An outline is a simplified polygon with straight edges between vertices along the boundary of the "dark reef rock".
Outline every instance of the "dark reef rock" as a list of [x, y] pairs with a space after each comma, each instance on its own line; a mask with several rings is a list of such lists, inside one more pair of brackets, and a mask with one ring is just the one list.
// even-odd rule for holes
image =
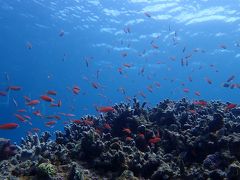
[[145, 102], [141, 104], [135, 97], [132, 104], [128, 104], [122, 103], [114, 105], [114, 111], [101, 114], [97, 117], [88, 115], [83, 117], [77, 122], [72, 122], [64, 127], [64, 132], [58, 131], [54, 132], [56, 136], [55, 140], [51, 139], [52, 134], [49, 132], [45, 132], [40, 135], [36, 134], [28, 135], [21, 142], [20, 146], [15, 145], [11, 145], [9, 140], [4, 139], [0, 139], [0, 177], [4, 179], [16, 179], [28, 177], [34, 179], [67, 179], [71, 180], [92, 179], [115, 179], [119, 180], [136, 179], [150, 179], [154, 180], [165, 179], [240, 179], [240, 114], [237, 108], [225, 110], [226, 104], [217, 101], [209, 102], [203, 105], [189, 102], [185, 99], [176, 102], [168, 100], [161, 102], [155, 107], [151, 108], [147, 107]]

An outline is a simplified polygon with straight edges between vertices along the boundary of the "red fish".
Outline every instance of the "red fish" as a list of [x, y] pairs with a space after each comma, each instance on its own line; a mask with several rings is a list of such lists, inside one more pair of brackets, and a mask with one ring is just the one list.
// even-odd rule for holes
[[131, 130], [128, 128], [124, 128], [123, 131], [124, 132], [128, 134], [131, 134]]
[[208, 78], [206, 78], [206, 81], [209, 83], [207, 84], [212, 84], [212, 80]]
[[55, 122], [57, 121], [48, 121], [50, 122], [46, 122], [45, 125], [47, 126], [51, 126], [57, 123]]
[[27, 112], [27, 110], [25, 109], [19, 109], [18, 112]]
[[37, 116], [42, 117], [43, 116], [40, 111], [41, 110], [36, 110], [38, 111], [34, 111], [33, 114]]
[[99, 107], [98, 110], [100, 112], [105, 112], [103, 113], [114, 111], [114, 108], [110, 106], [105, 106], [103, 107]]
[[52, 90], [50, 90], [46, 92], [48, 93], [46, 94], [51, 95], [57, 95], [57, 92]]
[[200, 96], [201, 95], [199, 91], [196, 91], [195, 94], [196, 96]]
[[18, 91], [22, 89], [20, 86], [9, 86], [8, 89], [11, 90]]
[[81, 89], [77, 86], [74, 86], [72, 90], [74, 94], [77, 94], [75, 95], [79, 94], [80, 90]]
[[202, 100], [198, 101], [193, 102], [193, 104], [197, 105], [206, 106], [207, 104], [207, 102]]
[[53, 102], [54, 100], [54, 99], [46, 95], [44, 95], [40, 96], [41, 99], [48, 102]]
[[41, 102], [38, 100], [32, 100], [28, 102], [27, 105], [29, 106], [33, 106], [39, 104]]
[[159, 82], [155, 82], [155, 84], [159, 89], [161, 85]]
[[132, 141], [134, 139], [131, 137], [126, 137], [126, 141]]
[[91, 82], [93, 83], [91, 84], [93, 88], [98, 89], [99, 88], [99, 84], [95, 82]]
[[84, 121], [80, 120], [72, 120], [71, 122], [75, 123], [76, 124], [80, 124]]
[[153, 43], [151, 44], [152, 46], [152, 48], [157, 49], [159, 48], [159, 46]]
[[0, 129], [4, 130], [15, 129], [18, 127], [19, 127], [19, 125], [15, 123], [6, 123], [8, 124], [4, 124], [0, 125]]
[[238, 106], [236, 105], [238, 104], [233, 104], [231, 103], [227, 105], [226, 110], [228, 109], [232, 109]]
[[147, 88], [148, 91], [152, 93], [153, 92], [153, 88], [152, 85], [149, 85]]
[[15, 114], [15, 117], [19, 119], [21, 122], [25, 122], [26, 120], [24, 117], [18, 114]]
[[0, 96], [6, 96], [8, 94], [6, 92], [0, 91]]
[[152, 144], [156, 144], [156, 143], [160, 142], [161, 138], [160, 140], [160, 137], [156, 137], [149, 139], [149, 141], [148, 142]]
[[111, 129], [111, 126], [107, 123], [105, 123], [104, 126], [105, 129]]
[[125, 63], [125, 64], [122, 65], [128, 68], [132, 67], [134, 65], [130, 64]]
[[27, 96], [23, 96], [25, 100], [25, 101], [30, 102], [32, 100]]
[[188, 88], [184, 88], [183, 91], [183, 92], [188, 93], [189, 93], [190, 90]]

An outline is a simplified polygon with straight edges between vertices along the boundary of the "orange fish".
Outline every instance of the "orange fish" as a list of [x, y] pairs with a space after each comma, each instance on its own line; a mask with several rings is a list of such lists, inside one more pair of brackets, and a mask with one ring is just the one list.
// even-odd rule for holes
[[132, 67], [134, 65], [130, 64], [125, 63], [125, 64], [122, 65], [128, 68]]
[[196, 91], [195, 94], [196, 96], [200, 96], [201, 95], [199, 91]]
[[8, 124], [4, 124], [0, 125], [0, 129], [4, 130], [15, 129], [18, 127], [19, 127], [19, 125], [15, 123], [6, 123]]
[[99, 88], [99, 84], [95, 82], [91, 82], [93, 83], [91, 84], [93, 88], [98, 89]]
[[161, 139], [159, 137], [155, 137], [150, 139], [149, 140], [148, 142], [152, 144], [156, 144], [156, 143], [160, 142]]
[[0, 91], [0, 96], [6, 96], [8, 94], [6, 92]]
[[77, 94], [75, 95], [79, 94], [80, 90], [81, 89], [77, 86], [74, 86], [72, 90], [74, 94]]
[[184, 88], [183, 91], [183, 92], [188, 93], [189, 93], [190, 90], [188, 88]]
[[227, 105], [226, 110], [228, 109], [232, 109], [238, 106], [236, 105], [238, 104], [233, 104], [231, 103]]
[[128, 128], [124, 128], [123, 131], [124, 132], [128, 134], [131, 134], [131, 130]]
[[103, 113], [114, 111], [114, 108], [110, 106], [105, 106], [103, 107], [99, 107], [98, 110], [100, 112], [105, 112]]
[[24, 117], [18, 114], [15, 114], [15, 117], [19, 119], [21, 122], [25, 122], [26, 120]]
[[55, 122], [57, 121], [48, 121], [50, 122], [46, 122], [45, 125], [47, 126], [51, 126], [57, 123]]
[[20, 86], [9, 86], [8, 89], [11, 90], [18, 91], [22, 89]]
[[193, 102], [193, 104], [197, 105], [206, 106], [207, 104], [207, 102], [202, 100], [197, 101]]
[[212, 80], [208, 78], [206, 78], [206, 81], [209, 83], [207, 84], [212, 84]]
[[28, 102], [27, 105], [29, 106], [33, 106], [39, 104], [41, 102], [38, 100], [32, 100]]
[[46, 95], [44, 95], [40, 96], [41, 99], [48, 102], [53, 102], [54, 100], [54, 99]]
[[152, 93], [153, 92], [153, 88], [152, 85], [149, 85], [147, 88], [148, 91]]
[[48, 93], [46, 94], [51, 95], [57, 95], [57, 92], [52, 90], [50, 90], [46, 92]]
[[27, 112], [27, 110], [25, 109], [19, 109], [18, 112]]
[[152, 46], [152, 48], [157, 49], [160, 47], [153, 43], [151, 44]]
[[107, 123], [105, 123], [104, 126], [104, 128], [109, 129], [111, 129], [111, 126]]
[[30, 102], [32, 100], [27, 96], [23, 96], [25, 100], [25, 101]]

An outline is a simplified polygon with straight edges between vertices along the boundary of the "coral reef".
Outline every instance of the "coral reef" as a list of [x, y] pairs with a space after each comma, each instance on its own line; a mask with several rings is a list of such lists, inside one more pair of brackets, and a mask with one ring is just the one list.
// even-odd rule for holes
[[203, 103], [193, 103], [184, 99], [177, 101], [164, 100], [152, 108], [146, 107], [146, 103], [140, 103], [135, 97], [132, 104], [119, 103], [112, 107], [115, 110], [101, 114], [97, 117], [88, 115], [75, 122], [74, 121], [64, 127], [64, 132], [59, 131], [55, 132], [55, 140], [51, 139], [52, 134], [46, 131], [40, 135], [36, 134], [26, 136], [19, 146], [15, 145], [11, 145], [9, 140], [0, 139], [0, 177], [4, 179], [8, 177], [15, 179], [22, 177], [33, 179], [67, 179], [71, 180], [94, 179], [140, 179], [213, 179], [240, 179], [240, 130], [239, 111], [237, 107], [232, 109], [226, 109], [226, 104], [218, 101], [207, 102]]

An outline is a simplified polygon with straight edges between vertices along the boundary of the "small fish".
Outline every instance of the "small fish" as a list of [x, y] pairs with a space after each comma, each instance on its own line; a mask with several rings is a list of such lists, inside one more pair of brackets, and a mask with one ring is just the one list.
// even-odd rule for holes
[[152, 43], [151, 46], [152, 44], [152, 48], [157, 49], [159, 49], [159, 46], [156, 44]]
[[160, 137], [156, 137], [149, 139], [149, 141], [148, 142], [152, 144], [156, 144], [156, 143], [160, 142], [161, 138], [160, 140]]
[[0, 96], [6, 96], [8, 94], [6, 92], [0, 91]]
[[230, 105], [229, 103], [226, 107], [226, 110], [232, 109], [238, 106], [237, 105], [237, 104], [230, 103]]
[[54, 100], [54, 99], [46, 95], [44, 95], [40, 96], [41, 99], [48, 102], [53, 102]]
[[222, 44], [220, 44], [219, 47], [223, 49], [227, 49], [226, 45]]
[[95, 82], [92, 82], [91, 84], [93, 88], [98, 89], [99, 88], [99, 84]]
[[46, 94], [51, 95], [57, 95], [57, 92], [53, 90], [50, 90], [46, 92], [48, 93]]
[[231, 76], [227, 79], [227, 81], [228, 83], [232, 81], [234, 78], [235, 80], [235, 76], [233, 75]]
[[64, 31], [62, 30], [59, 32], [59, 36], [62, 37], [64, 36]]
[[105, 112], [103, 113], [114, 111], [114, 108], [110, 106], [105, 106], [103, 107], [99, 107], [98, 110], [100, 112]]
[[52, 126], [56, 124], [56, 121], [48, 121], [50, 122], [46, 122], [45, 125], [49, 127], [50, 126]]
[[27, 110], [25, 109], [21, 109], [17, 110], [19, 112], [24, 113], [22, 112], [27, 112]]
[[184, 88], [183, 91], [183, 92], [188, 93], [189, 93], [190, 90], [188, 88]]
[[194, 105], [198, 105], [205, 106], [207, 105], [207, 102], [202, 100], [197, 101], [193, 102]]
[[201, 95], [199, 91], [197, 91], [194, 93], [196, 96], [200, 96]]
[[206, 80], [208, 84], [212, 84], [212, 80], [208, 78], [206, 78]]
[[26, 120], [24, 117], [18, 114], [14, 114], [16, 115], [14, 116], [22, 122], [25, 122]]
[[18, 104], [16, 100], [15, 99], [14, 97], [13, 99], [12, 99], [15, 106], [16, 107], [18, 107]]
[[128, 136], [127, 138], [126, 136], [126, 141], [132, 141], [133, 139], [133, 138]]
[[121, 53], [122, 57], [125, 57], [129, 54], [127, 52], [123, 52]]
[[148, 91], [152, 93], [153, 92], [153, 88], [152, 85], [149, 85], [147, 88]]
[[79, 94], [80, 90], [81, 89], [77, 86], [74, 86], [72, 90], [74, 94], [77, 94], [75, 95]]
[[131, 130], [128, 128], [124, 128], [122, 131], [128, 134], [131, 134]]
[[39, 104], [41, 102], [38, 100], [32, 100], [28, 102], [27, 105], [29, 106], [33, 106]]
[[82, 124], [84, 122], [81, 120], [72, 120], [71, 122], [75, 123], [76, 124]]
[[107, 123], [105, 123], [104, 126], [105, 129], [111, 129], [111, 126]]
[[22, 89], [20, 86], [9, 86], [8, 88], [9, 90], [18, 91]]
[[1, 130], [6, 130], [15, 129], [19, 127], [19, 125], [15, 123], [7, 123], [5, 124], [1, 124], [0, 127]]
[[132, 67], [134, 65], [130, 64], [125, 63], [125, 64], [122, 65], [128, 68]]
[[32, 100], [27, 96], [23, 96], [26, 102], [30, 102]]
[[32, 113], [35, 115], [40, 117], [44, 117], [43, 116], [40, 111], [41, 110], [37, 110]]
[[151, 18], [151, 15], [148, 13], [146, 12], [143, 14], [149, 18]]
[[31, 50], [33, 46], [32, 45], [29, 41], [28, 43], [27, 41], [26, 46], [29, 50]]

